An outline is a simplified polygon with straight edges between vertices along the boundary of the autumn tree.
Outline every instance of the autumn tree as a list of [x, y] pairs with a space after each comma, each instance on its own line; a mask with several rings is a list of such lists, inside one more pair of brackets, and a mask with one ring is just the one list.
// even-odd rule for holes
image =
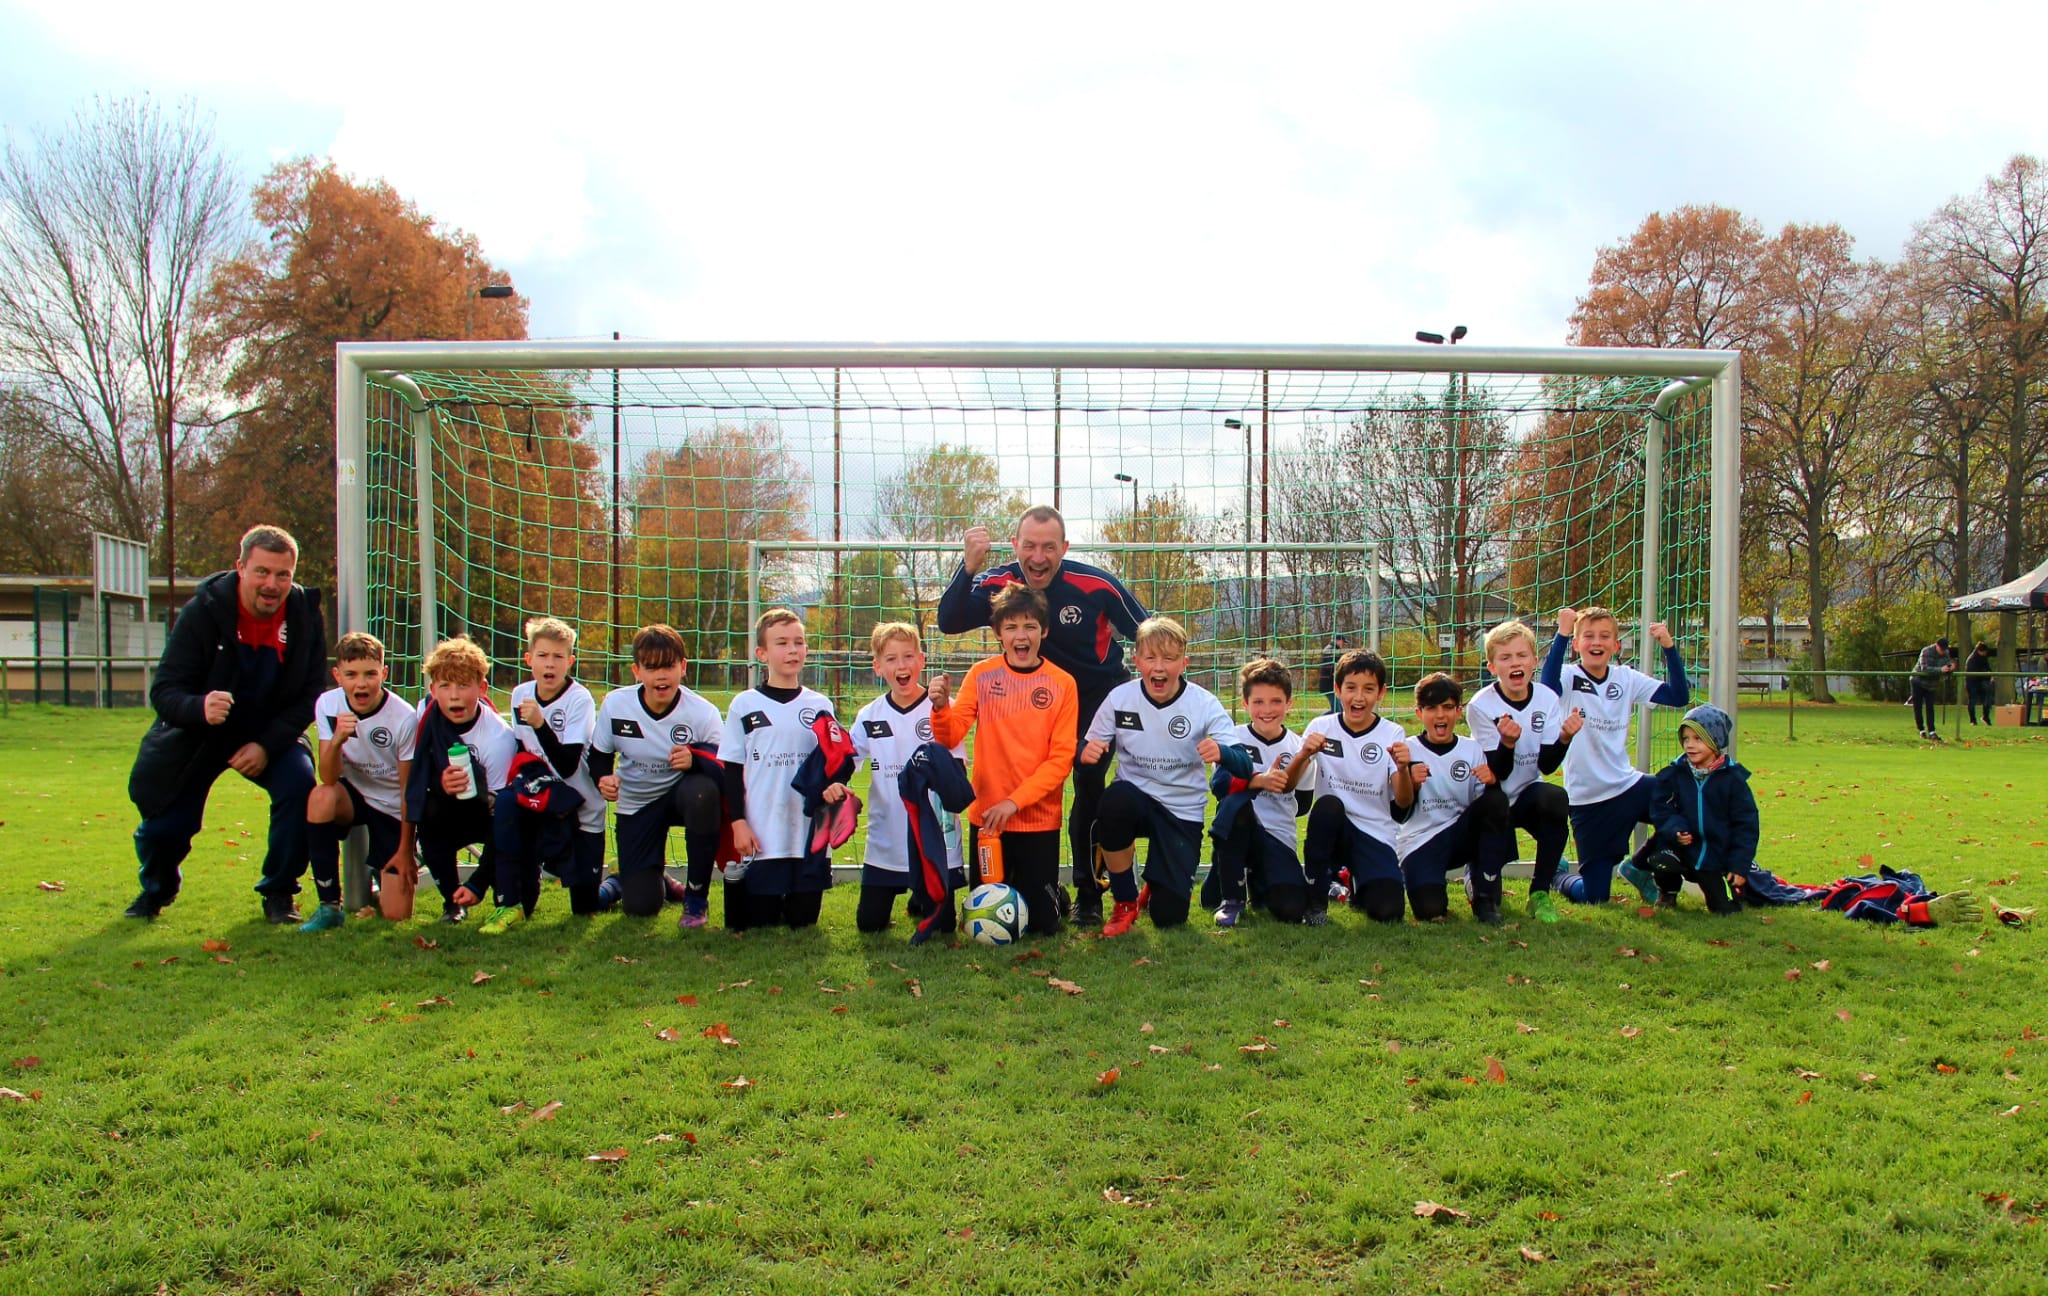
[[176, 466], [195, 434], [217, 420], [211, 354], [194, 344], [204, 283], [243, 235], [246, 217], [235, 172], [195, 107], [167, 111], [146, 98], [95, 102], [60, 130], [35, 135], [30, 145], [10, 138], [0, 156], [0, 366], [22, 377], [18, 396], [28, 402], [83, 488], [82, 505], [95, 524], [145, 542], [157, 538], [176, 603]]
[[[1197, 552], [1191, 549], [1108, 552], [1104, 564], [1151, 614], [1175, 617], [1195, 636], [1200, 637], [1200, 621], [1216, 604], [1214, 581]], [[1112, 510], [1101, 527], [1101, 538], [1108, 543], [1199, 545], [1211, 539], [1206, 525], [1179, 490], [1147, 493], [1134, 511], [1128, 506]]]
[[526, 337], [526, 304], [521, 298], [479, 299], [477, 289], [506, 281], [469, 234], [443, 230], [386, 183], [353, 181], [330, 163], [301, 158], [277, 165], [255, 189], [254, 208], [263, 232], [216, 273], [206, 293], [213, 324], [206, 339], [208, 351], [228, 365], [227, 390], [246, 409], [207, 447], [207, 484], [200, 500], [208, 545], [218, 552], [254, 518], [282, 523], [301, 540], [301, 578], [312, 584], [330, 583], [334, 568], [334, 348], [339, 341], [391, 341], [444, 338], [517, 339]]
[[50, 430], [43, 407], [12, 390], [0, 390], [0, 511], [9, 521], [0, 531], [0, 571], [45, 574], [74, 574], [87, 570], [91, 561], [88, 534], [94, 529], [86, 483], [77, 464]]
[[[1007, 536], [1027, 504], [1021, 495], [1003, 486], [995, 456], [964, 446], [941, 443], [910, 460], [901, 476], [882, 485], [877, 498], [877, 514], [868, 524], [875, 538], [955, 545], [968, 527], [986, 526], [993, 536]], [[957, 561], [954, 553], [904, 549], [896, 560], [920, 632], [924, 631]]]
[[[1279, 447], [1271, 457], [1272, 509], [1268, 524], [1272, 540], [1284, 546], [1361, 540], [1369, 490], [1358, 455], [1359, 447], [1348, 426], [1334, 421], [1312, 421], [1302, 427], [1295, 442]], [[1287, 606], [1276, 608], [1278, 632], [1304, 652], [1338, 634], [1362, 637], [1367, 619], [1362, 611], [1369, 592], [1369, 573], [1360, 555], [1282, 549], [1270, 557], [1294, 595]]]

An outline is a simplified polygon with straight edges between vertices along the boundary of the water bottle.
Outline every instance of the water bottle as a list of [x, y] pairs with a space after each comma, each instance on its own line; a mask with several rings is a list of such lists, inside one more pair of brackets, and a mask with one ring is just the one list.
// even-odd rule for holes
[[455, 743], [450, 745], [447, 755], [450, 768], [461, 770], [468, 778], [468, 783], [463, 792], [458, 795], [458, 799], [467, 800], [475, 798], [478, 793], [477, 778], [471, 751], [465, 744]]

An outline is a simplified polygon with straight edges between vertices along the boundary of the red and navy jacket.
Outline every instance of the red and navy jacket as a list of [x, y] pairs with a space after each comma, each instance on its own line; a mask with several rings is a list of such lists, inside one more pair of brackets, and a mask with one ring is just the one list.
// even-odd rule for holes
[[[1061, 563], [1045, 593], [1053, 623], [1042, 648], [1044, 657], [1071, 674], [1083, 697], [1097, 697], [1128, 678], [1119, 637], [1134, 638], [1138, 624], [1148, 616], [1144, 608], [1113, 575], [1098, 568], [1068, 560]], [[936, 619], [941, 633], [959, 634], [990, 625], [990, 602], [994, 593], [1005, 585], [1025, 582], [1019, 564], [1013, 562], [985, 570], [972, 578], [960, 565], [940, 600]]]

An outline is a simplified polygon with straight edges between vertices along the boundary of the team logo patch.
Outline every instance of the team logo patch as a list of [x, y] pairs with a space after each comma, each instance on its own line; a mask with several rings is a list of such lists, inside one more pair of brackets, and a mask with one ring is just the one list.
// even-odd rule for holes
[[1610, 682], [1606, 685], [1605, 696], [1610, 700], [1619, 699], [1622, 695], [1622, 691], [1618, 682]]
[[834, 718], [829, 721], [827, 729], [827, 741], [837, 744], [846, 741], [846, 733]]
[[1343, 755], [1343, 746], [1341, 740], [1328, 739], [1321, 750], [1321, 754], [1340, 759]]
[[[1259, 765], [1264, 763], [1263, 752], [1253, 745], [1249, 744], [1235, 744], [1236, 748], [1245, 753], [1253, 765]], [[1277, 768], [1284, 768], [1286, 759], [1283, 755]]]
[[391, 733], [388, 729], [380, 727], [367, 731], [368, 740], [372, 746], [381, 749], [389, 747], [392, 741]]
[[1454, 781], [1463, 782], [1469, 778], [1471, 773], [1471, 764], [1461, 758], [1453, 763], [1450, 770], [1451, 777]]
[[1032, 690], [1029, 696], [1029, 701], [1035, 709], [1044, 710], [1049, 709], [1053, 701], [1053, 695], [1051, 690], [1044, 686], [1038, 686]]
[[563, 710], [558, 709], [548, 714], [547, 721], [550, 728], [558, 734], [564, 732], [566, 725], [566, 715]]
[[881, 739], [893, 736], [893, 728], [887, 720], [870, 720], [863, 723], [864, 731], [866, 736], [871, 739]]
[[1176, 739], [1181, 739], [1187, 737], [1191, 731], [1192, 725], [1188, 718], [1183, 715], [1174, 715], [1169, 722], [1168, 731], [1170, 736]]
[[1141, 719], [1137, 712], [1119, 710], [1114, 712], [1115, 728], [1119, 730], [1142, 731], [1143, 727]]
[[812, 727], [822, 713], [817, 708], [808, 707], [801, 710], [799, 717], [801, 725], [806, 728]]
[[762, 728], [770, 727], [772, 722], [766, 713], [761, 711], [755, 711], [745, 715], [741, 721], [743, 733], [750, 734]]
[[1079, 606], [1070, 604], [1062, 607], [1058, 614], [1058, 620], [1062, 625], [1073, 626], [1078, 625], [1082, 622], [1083, 614]]
[[1377, 742], [1365, 744], [1360, 750], [1360, 756], [1363, 762], [1369, 764], [1377, 763], [1383, 754], [1383, 747]]
[[933, 731], [929, 717], [920, 717], [915, 723], [914, 729], [917, 737], [922, 741], [932, 741]]
[[1572, 691], [1598, 695], [1598, 690], [1594, 682], [1584, 676], [1575, 676], [1572, 681]]
[[630, 718], [614, 717], [611, 722], [611, 733], [616, 738], [643, 738], [644, 736], [638, 721]]
[[694, 735], [690, 725], [678, 723], [670, 728], [669, 735], [671, 745], [675, 747], [689, 746]]
[[993, 676], [986, 679], [986, 688], [989, 696], [998, 698], [1007, 696], [1007, 683], [1001, 676]]

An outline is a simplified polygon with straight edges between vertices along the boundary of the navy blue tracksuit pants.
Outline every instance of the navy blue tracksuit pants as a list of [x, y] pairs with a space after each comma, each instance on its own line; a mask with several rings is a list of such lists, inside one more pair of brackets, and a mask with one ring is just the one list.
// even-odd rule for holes
[[[254, 888], [267, 898], [295, 896], [308, 865], [306, 802], [315, 783], [313, 764], [303, 745], [292, 745], [251, 781], [270, 795], [268, 838], [261, 878]], [[190, 852], [192, 840], [203, 827], [204, 813], [212, 785], [227, 769], [224, 752], [220, 761], [192, 771], [183, 790], [166, 810], [143, 821], [134, 834], [142, 896], [157, 907], [168, 905], [177, 895], [182, 883], [181, 864]]]

